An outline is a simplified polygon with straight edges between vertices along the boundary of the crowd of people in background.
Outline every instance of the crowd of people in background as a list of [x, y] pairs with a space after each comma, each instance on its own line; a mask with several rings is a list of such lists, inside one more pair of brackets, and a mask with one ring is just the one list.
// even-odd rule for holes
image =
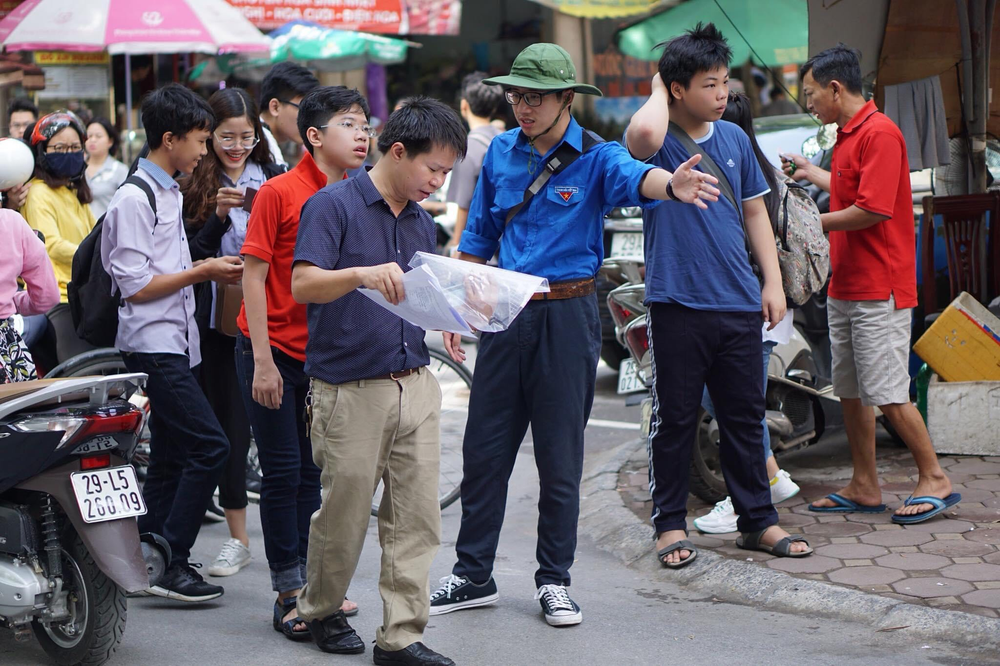
[[[536, 597], [550, 626], [579, 625], [583, 610], [570, 596], [586, 428], [592, 406], [601, 339], [594, 279], [603, 259], [603, 217], [615, 206], [643, 208], [655, 416], [648, 441], [657, 557], [666, 568], [684, 567], [698, 555], [687, 533], [688, 462], [701, 403], [719, 420], [721, 462], [731, 496], [693, 524], [704, 532], [741, 531], [739, 546], [790, 558], [810, 555], [808, 542], [781, 529], [775, 506], [799, 491], [770, 453], [763, 395], [770, 351], [790, 337], [791, 321], [774, 241], [778, 204], [795, 177], [834, 191], [833, 211], [821, 218], [832, 244], [831, 320], [835, 390], [844, 402], [856, 474], [849, 487], [811, 505], [818, 512], [871, 511], [882, 507], [873, 458], [873, 406], [879, 406], [914, 451], [921, 481], [894, 522], [921, 522], [958, 502], [908, 398], [905, 352], [915, 281], [905, 146], [893, 125], [861, 96], [858, 56], [843, 46], [818, 54], [802, 69], [806, 101], [823, 120], [841, 126], [834, 175], [795, 155], [785, 156], [786, 174], [773, 167], [756, 142], [747, 98], [728, 91], [730, 48], [714, 25], [699, 26], [666, 44], [648, 102], [637, 111], [621, 141], [606, 141], [581, 126], [570, 113], [576, 96], [602, 93], [577, 79], [570, 55], [555, 44], [534, 44], [516, 57], [509, 76], [464, 78], [458, 110], [420, 95], [402, 100], [378, 130], [361, 92], [321, 84], [304, 66], [281, 62], [264, 78], [260, 99], [231, 86], [205, 99], [174, 83], [144, 96], [140, 110], [147, 146], [129, 168], [119, 160], [120, 137], [110, 121], [58, 111], [42, 116], [24, 99], [9, 106], [10, 137], [26, 142], [36, 159], [32, 180], [5, 193], [0, 219], [0, 382], [25, 381], [92, 347], [74, 327], [67, 289], [78, 247], [100, 222], [100, 259], [120, 303], [116, 343], [128, 370], [147, 374], [151, 453], [139, 529], [164, 535], [173, 552], [172, 564], [150, 594], [193, 604], [221, 597], [224, 588], [204, 578], [189, 557], [215, 490], [230, 534], [206, 572], [213, 579], [234, 575], [249, 563], [247, 454], [253, 437], [260, 463], [259, 499], [265, 553], [275, 599], [271, 612], [274, 631], [332, 653], [363, 653], [366, 644], [346, 620], [359, 610], [346, 596], [360, 557], [376, 485], [386, 484], [377, 523], [383, 552], [379, 586], [384, 608], [373, 654], [376, 664], [454, 664], [421, 643], [428, 617], [498, 602], [493, 575], [510, 474], [529, 426], [540, 483]], [[380, 308], [356, 289], [375, 289], [393, 304], [406, 298], [401, 278], [413, 253], [437, 251], [438, 232], [424, 200], [448, 182], [447, 199], [456, 219], [447, 254], [547, 278], [552, 291], [536, 295], [507, 331], [481, 334], [465, 441], [461, 524], [453, 569], [432, 592], [428, 572], [441, 540], [437, 492], [441, 392], [428, 366], [425, 331]], [[510, 104], [519, 127], [504, 132], [492, 122], [502, 104]], [[466, 360], [461, 335], [445, 333], [444, 347], [456, 363]], [[798, 109], [777, 87], [765, 114]], [[290, 171], [281, 147], [287, 143], [302, 153]]]

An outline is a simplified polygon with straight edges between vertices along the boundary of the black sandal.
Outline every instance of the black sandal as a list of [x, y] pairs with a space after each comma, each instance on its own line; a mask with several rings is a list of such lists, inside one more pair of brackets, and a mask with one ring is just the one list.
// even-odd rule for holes
[[[814, 552], [804, 537], [800, 536], [787, 536], [772, 546], [768, 546], [760, 542], [764, 534], [769, 528], [756, 532], [748, 533], [737, 538], [736, 543], [739, 548], [747, 550], [754, 550], [768, 553], [780, 557], [800, 558], [810, 555]], [[807, 550], [800, 552], [792, 552], [791, 547], [793, 542], [801, 542], [806, 544]]]
[[305, 624], [305, 621], [296, 615], [293, 619], [285, 621], [283, 619], [286, 614], [297, 607], [297, 597], [289, 597], [282, 601], [276, 601], [274, 605], [273, 628], [277, 631], [284, 634], [289, 640], [298, 641], [308, 640], [312, 637], [308, 627], [302, 630], [295, 630], [296, 624]]
[[[697, 549], [691, 541], [687, 539], [682, 539], [658, 551], [657, 556], [662, 565], [668, 568], [677, 569], [686, 566], [696, 559], [698, 553]], [[667, 556], [672, 553], [681, 550], [688, 550], [690, 553], [688, 557], [678, 562], [672, 563], [667, 561]]]

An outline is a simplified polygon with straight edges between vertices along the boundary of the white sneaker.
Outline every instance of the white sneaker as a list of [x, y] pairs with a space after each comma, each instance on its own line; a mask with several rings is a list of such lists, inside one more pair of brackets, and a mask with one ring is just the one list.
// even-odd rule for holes
[[772, 504], [776, 505], [797, 495], [801, 488], [794, 482], [790, 479], [790, 474], [783, 470], [779, 470], [775, 476], [771, 481], [770, 489]]
[[232, 538], [224, 543], [219, 554], [213, 563], [207, 570], [208, 575], [215, 577], [231, 576], [250, 563], [252, 558], [249, 548], [245, 546], [238, 539]]
[[539, 600], [547, 623], [552, 626], [566, 626], [580, 624], [582, 620], [582, 612], [580, 608], [569, 596], [566, 587], [553, 584], [549, 584], [539, 587], [534, 598]]
[[734, 510], [731, 498], [727, 496], [725, 499], [717, 503], [711, 512], [694, 520], [694, 525], [701, 533], [716, 534], [729, 533], [737, 531], [737, 521], [738, 517]]

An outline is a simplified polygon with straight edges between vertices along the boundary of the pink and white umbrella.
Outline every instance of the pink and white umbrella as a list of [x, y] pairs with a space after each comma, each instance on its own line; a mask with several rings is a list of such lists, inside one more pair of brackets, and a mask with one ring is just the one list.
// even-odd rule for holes
[[25, 0], [0, 22], [0, 45], [7, 51], [40, 50], [71, 51], [107, 51], [111, 54], [125, 54], [127, 125], [132, 128], [130, 54], [179, 53], [195, 52], [208, 54], [269, 52], [270, 42], [241, 12], [223, 0]]
[[269, 44], [263, 34], [238, 10], [223, 0], [25, 0], [0, 22], [0, 44], [6, 50], [107, 51], [111, 54], [198, 53], [268, 52]]

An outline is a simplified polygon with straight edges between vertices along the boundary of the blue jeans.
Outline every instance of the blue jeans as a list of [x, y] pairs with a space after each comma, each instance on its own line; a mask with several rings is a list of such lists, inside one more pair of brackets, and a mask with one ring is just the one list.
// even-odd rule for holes
[[[774, 341], [762, 341], [763, 357], [763, 370], [765, 393], [766, 391], [769, 361], [774, 348], [778, 344]], [[769, 459], [773, 454], [770, 446], [770, 436], [765, 417], [762, 422], [763, 428], [763, 443], [765, 455], [765, 461]], [[714, 420], [716, 418], [715, 409], [708, 391], [707, 386], [703, 391], [702, 402], [702, 406]]]
[[229, 443], [189, 364], [189, 357], [183, 354], [122, 352], [124, 362], [129, 371], [146, 373], [148, 377], [145, 388], [151, 407], [150, 430], [150, 460], [143, 495], [148, 512], [138, 520], [139, 531], [161, 534], [172, 548], [172, 565], [186, 565], [209, 502], [217, 485], [229, 451]]
[[313, 461], [311, 444], [303, 416], [309, 384], [303, 363], [271, 346], [271, 355], [283, 381], [283, 393], [279, 410], [269, 409], [252, 400], [252, 389], [255, 366], [251, 341], [238, 333], [235, 351], [237, 376], [256, 443], [262, 474], [260, 511], [265, 548], [270, 570], [273, 589], [280, 593], [302, 588], [305, 584], [305, 570], [311, 516], [321, 507], [320, 471]]

